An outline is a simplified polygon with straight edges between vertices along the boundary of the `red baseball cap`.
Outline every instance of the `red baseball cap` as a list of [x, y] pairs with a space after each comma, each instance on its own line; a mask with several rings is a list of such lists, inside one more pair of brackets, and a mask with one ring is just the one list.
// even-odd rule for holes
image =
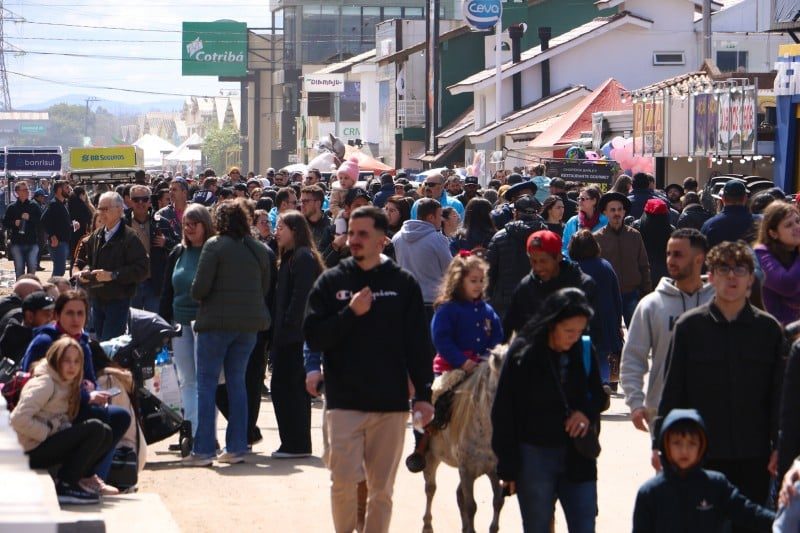
[[541, 230], [530, 235], [527, 241], [527, 249], [528, 253], [539, 252], [545, 252], [557, 257], [562, 251], [562, 240], [559, 235], [551, 231], [545, 230]]
[[655, 215], [667, 215], [669, 212], [667, 205], [664, 200], [658, 199], [649, 199], [645, 205], [644, 212], [648, 214]]

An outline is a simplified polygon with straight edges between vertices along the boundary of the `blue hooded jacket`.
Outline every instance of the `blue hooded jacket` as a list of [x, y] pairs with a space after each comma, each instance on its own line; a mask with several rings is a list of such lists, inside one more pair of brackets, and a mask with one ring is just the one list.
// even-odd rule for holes
[[[695, 409], [673, 409], [664, 420], [659, 438], [659, 445], [662, 455], [663, 470], [639, 489], [634, 510], [633, 533], [707, 533], [722, 532], [727, 519], [736, 525], [759, 531], [770, 530], [775, 517], [774, 512], [752, 502], [730, 483], [723, 474], [701, 468], [706, 449], [705, 426], [700, 414]], [[697, 464], [686, 470], [681, 470], [667, 460], [665, 438], [668, 432], [677, 422], [688, 422], [696, 427], [703, 436], [701, 447], [701, 456]]]

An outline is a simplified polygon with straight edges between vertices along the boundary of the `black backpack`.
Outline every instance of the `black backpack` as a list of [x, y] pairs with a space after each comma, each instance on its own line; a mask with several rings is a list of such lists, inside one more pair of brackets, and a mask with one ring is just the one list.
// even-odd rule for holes
[[130, 491], [135, 488], [138, 482], [138, 457], [136, 451], [128, 447], [119, 447], [115, 451], [107, 480], [108, 483], [124, 492]]

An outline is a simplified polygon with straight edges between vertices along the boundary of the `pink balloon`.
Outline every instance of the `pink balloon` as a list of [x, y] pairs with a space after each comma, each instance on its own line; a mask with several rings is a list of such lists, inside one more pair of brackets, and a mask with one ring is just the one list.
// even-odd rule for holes
[[611, 143], [613, 148], [622, 148], [625, 144], [625, 140], [623, 137], [617, 136], [612, 139]]
[[610, 151], [610, 155], [611, 159], [615, 160], [619, 160], [620, 154], [621, 154], [621, 150], [615, 148]]

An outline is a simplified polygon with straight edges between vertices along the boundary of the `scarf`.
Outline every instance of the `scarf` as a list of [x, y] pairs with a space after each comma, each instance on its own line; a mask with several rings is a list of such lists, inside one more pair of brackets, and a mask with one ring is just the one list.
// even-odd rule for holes
[[83, 332], [80, 333], [76, 335], [71, 335], [66, 332], [58, 322], [57, 321], [55, 325], [57, 330], [61, 335], [65, 335], [69, 336], [80, 343], [81, 341]]
[[600, 215], [599, 210], [595, 210], [593, 215], [590, 219], [583, 211], [579, 211], [578, 214], [579, 227], [583, 229], [587, 229], [591, 230], [599, 223]]

